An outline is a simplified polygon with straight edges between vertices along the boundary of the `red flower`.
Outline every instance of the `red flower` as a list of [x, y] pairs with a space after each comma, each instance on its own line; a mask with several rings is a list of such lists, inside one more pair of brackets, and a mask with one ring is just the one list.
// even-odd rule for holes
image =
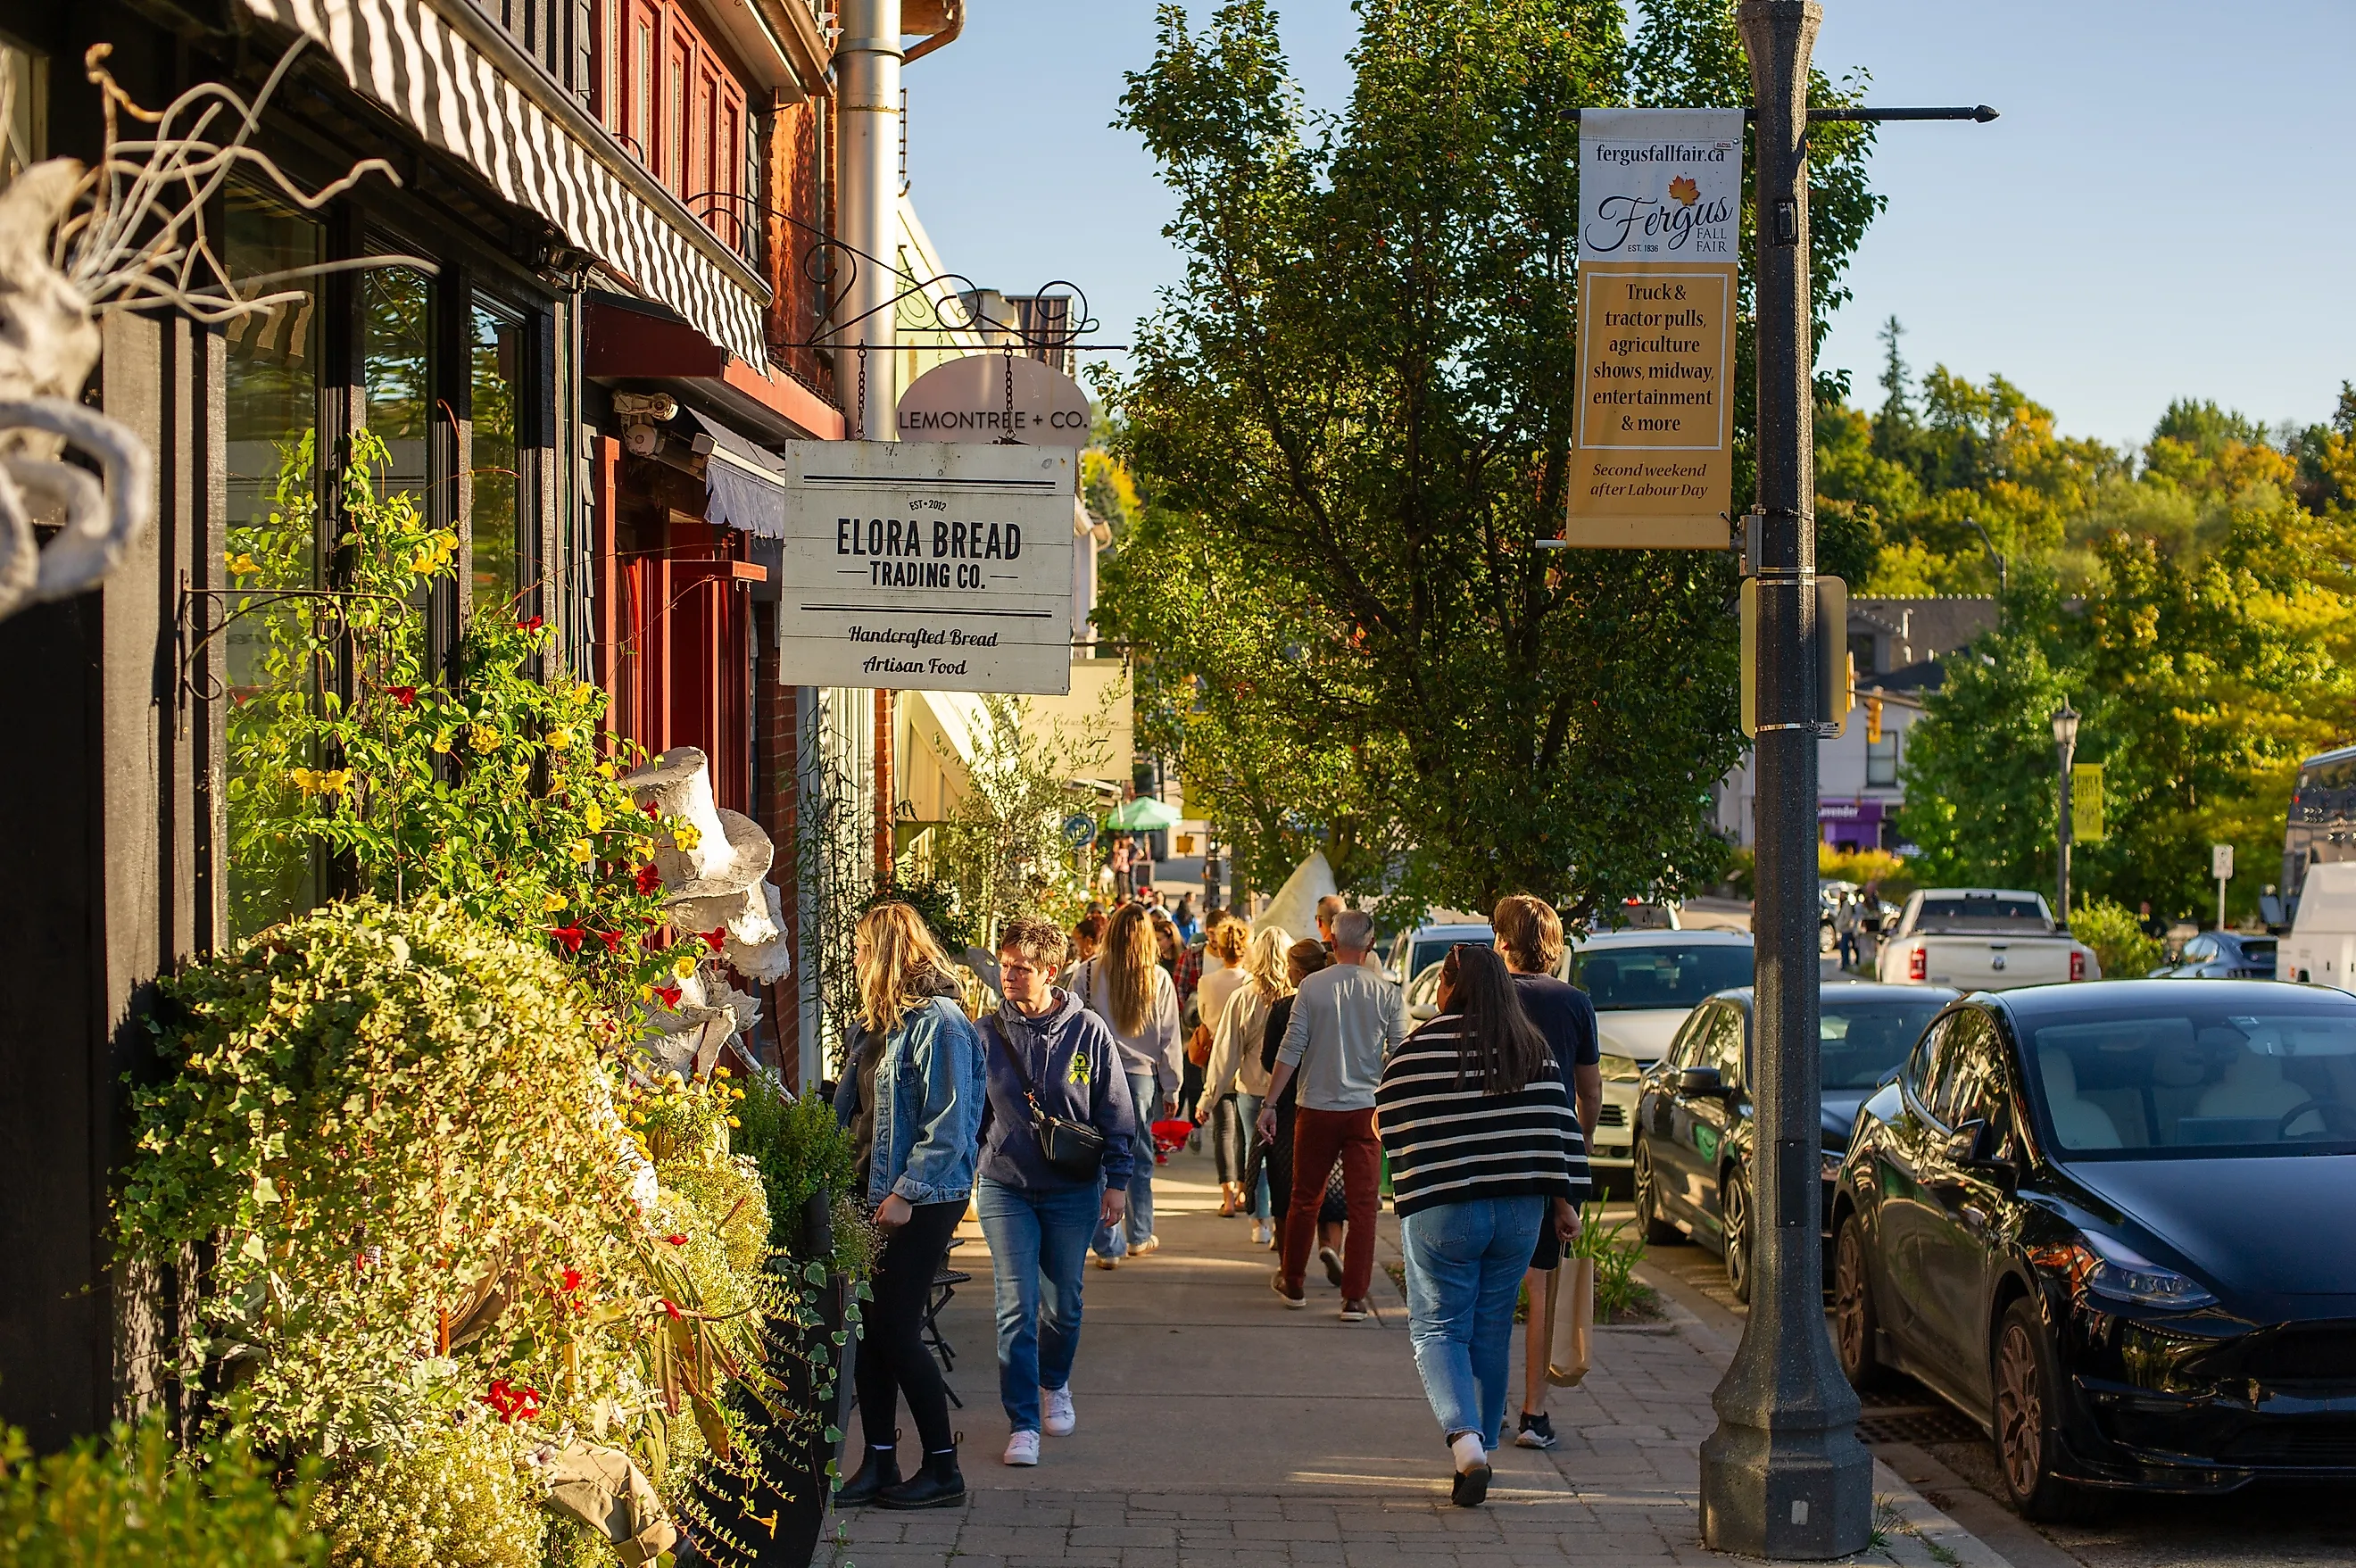
[[637, 891], [642, 896], [650, 896], [658, 891], [661, 886], [659, 875], [652, 864], [638, 867], [635, 875]]
[[502, 1379], [493, 1380], [482, 1400], [506, 1422], [511, 1423], [519, 1419], [531, 1419], [541, 1412], [543, 1400], [540, 1391]]
[[696, 933], [708, 946], [712, 951], [717, 953], [723, 950], [727, 935], [726, 927], [721, 926], [707, 931]]
[[660, 811], [659, 804], [655, 802], [650, 801], [644, 804], [640, 809], [652, 820], [659, 821]]
[[666, 1235], [663, 1239], [666, 1243], [674, 1246], [684, 1246], [687, 1242], [688, 1239], [685, 1234], [676, 1234]]
[[578, 954], [586, 934], [583, 928], [576, 925], [548, 929], [546, 934], [562, 945], [568, 954]]
[[535, 615], [526, 619], [517, 621], [518, 630], [529, 633], [541, 630], [544, 623], [541, 617]]
[[682, 994], [681, 988], [676, 985], [653, 987], [655, 995], [661, 1000], [667, 1008], [676, 1009]]
[[681, 1319], [683, 1316], [680, 1309], [668, 1299], [664, 1299], [661, 1304], [663, 1309], [668, 1316], [674, 1319]]
[[562, 1271], [562, 1290], [568, 1294], [578, 1290], [584, 1282], [584, 1277], [579, 1269], [569, 1267]]
[[412, 707], [415, 703], [417, 696], [417, 688], [413, 686], [393, 686], [386, 689], [388, 694], [404, 708]]
[[594, 936], [603, 943], [608, 955], [613, 955], [617, 951], [623, 934], [618, 931], [593, 931], [588, 934]]

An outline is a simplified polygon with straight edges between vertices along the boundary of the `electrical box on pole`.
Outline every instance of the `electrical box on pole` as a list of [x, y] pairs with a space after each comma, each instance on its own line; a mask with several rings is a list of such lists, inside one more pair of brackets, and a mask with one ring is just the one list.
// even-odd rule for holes
[[[1855, 664], [1846, 646], [1847, 588], [1843, 578], [1819, 574], [1814, 577], [1817, 634], [1815, 690], [1819, 699], [1814, 721], [1822, 736], [1845, 736], [1849, 714], [1856, 705]], [[1745, 577], [1740, 585], [1740, 723], [1746, 736], [1758, 734], [1757, 703], [1760, 619], [1758, 610], [1759, 577]]]

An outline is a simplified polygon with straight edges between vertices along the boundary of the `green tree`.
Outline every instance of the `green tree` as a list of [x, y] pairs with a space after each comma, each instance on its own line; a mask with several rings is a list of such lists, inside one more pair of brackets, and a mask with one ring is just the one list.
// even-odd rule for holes
[[[1477, 906], [1524, 886], [1580, 916], [1606, 899], [1676, 891], [1715, 872], [1723, 850], [1707, 826], [1708, 790], [1737, 756], [1732, 561], [1718, 553], [1538, 551], [1562, 517], [1575, 397], [1577, 108], [1598, 105], [1739, 103], [1750, 96], [1743, 55], [1724, 0], [1655, 0], [1633, 32], [1617, 0], [1366, 1], [1347, 108], [1315, 122], [1302, 114], [1266, 0], [1234, 0], [1199, 37], [1166, 5], [1155, 60], [1130, 80], [1122, 122], [1141, 134], [1178, 199], [1170, 235], [1185, 268], [1140, 333], [1130, 378], [1110, 387], [1126, 420], [1121, 447], [1149, 499], [1148, 515], [1108, 574], [1108, 618], [1153, 660], [1164, 723], [1183, 738], [1188, 778], [1233, 778], [1237, 816], [1221, 820], [1271, 865], [1301, 843], [1365, 844], [1351, 878], [1385, 861], [1409, 901]], [[1814, 136], [1818, 330], [1878, 200], [1865, 186], [1866, 127], [1826, 125]], [[1747, 305], [1738, 320], [1736, 507], [1750, 497], [1752, 347]]]

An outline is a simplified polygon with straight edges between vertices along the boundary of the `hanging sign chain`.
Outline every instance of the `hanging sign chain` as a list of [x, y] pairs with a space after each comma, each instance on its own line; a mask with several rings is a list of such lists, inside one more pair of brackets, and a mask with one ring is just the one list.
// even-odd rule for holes
[[857, 349], [857, 375], [854, 424], [860, 438], [864, 436], [864, 417], [867, 396], [868, 347], [862, 342]]

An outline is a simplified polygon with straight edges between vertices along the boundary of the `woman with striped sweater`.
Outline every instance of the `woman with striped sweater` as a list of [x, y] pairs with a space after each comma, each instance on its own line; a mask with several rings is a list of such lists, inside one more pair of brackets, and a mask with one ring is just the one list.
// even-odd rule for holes
[[1385, 1066], [1377, 1094], [1377, 1129], [1389, 1164], [1407, 1267], [1411, 1339], [1419, 1374], [1455, 1461], [1451, 1501], [1469, 1508], [1484, 1500], [1508, 1392], [1510, 1348], [1517, 1291], [1543, 1225], [1567, 1241], [1575, 1238], [1589, 1182], [1584, 1142], [1548, 1045], [1523, 1012], [1503, 961], [1486, 946], [1458, 945], [1444, 961], [1438, 992], [1440, 1013], [1401, 1044]]

